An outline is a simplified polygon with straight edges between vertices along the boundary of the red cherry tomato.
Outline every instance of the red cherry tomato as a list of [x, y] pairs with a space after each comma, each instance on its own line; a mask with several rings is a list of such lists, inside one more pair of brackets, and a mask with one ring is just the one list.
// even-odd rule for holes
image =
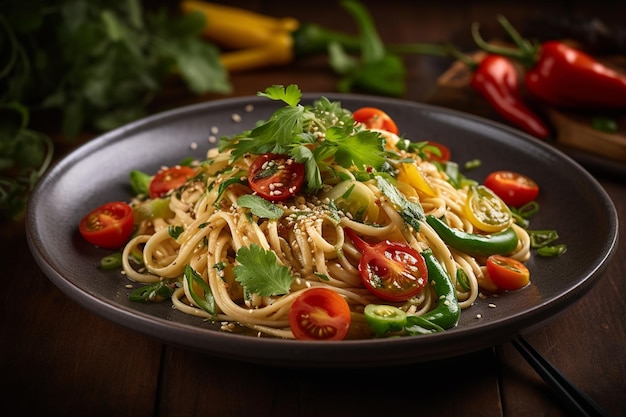
[[133, 230], [133, 212], [131, 206], [124, 202], [109, 202], [95, 209], [82, 218], [79, 224], [79, 231], [84, 238], [92, 244], [107, 249], [117, 249], [124, 245], [128, 240]]
[[250, 188], [260, 196], [269, 201], [280, 201], [288, 199], [297, 193], [303, 184], [304, 174], [304, 165], [296, 162], [292, 159], [285, 155], [267, 153], [260, 156], [254, 160], [249, 168], [248, 175], [248, 181]]
[[353, 112], [353, 117], [356, 122], [362, 123], [369, 129], [378, 129], [387, 131], [396, 134], [399, 132], [394, 120], [387, 114], [383, 111], [377, 108], [371, 107], [364, 107]]
[[399, 242], [383, 241], [373, 245], [363, 241], [353, 230], [345, 229], [346, 234], [354, 243], [361, 252], [361, 257], [358, 268], [360, 273], [361, 280], [367, 289], [380, 298], [390, 301], [405, 301], [420, 293], [426, 285], [428, 278], [428, 273], [425, 261], [421, 254], [409, 246]]
[[177, 188], [185, 184], [188, 179], [193, 177], [196, 173], [194, 169], [188, 166], [173, 166], [175, 167], [166, 168], [159, 171], [152, 179], [149, 186], [149, 193], [151, 198], [157, 198], [165, 196], [169, 191]]
[[426, 161], [448, 162], [451, 158], [451, 152], [449, 148], [445, 145], [437, 142], [428, 141], [427, 145], [422, 149], [426, 155]]
[[525, 175], [510, 171], [496, 171], [489, 174], [485, 180], [484, 185], [491, 189], [497, 195], [509, 206], [518, 207], [522, 206], [536, 199], [539, 192], [539, 187], [535, 181]]
[[486, 268], [489, 278], [498, 289], [508, 291], [516, 290], [525, 287], [530, 281], [530, 273], [526, 266], [517, 260], [501, 255], [492, 255], [487, 258], [486, 264]]
[[290, 327], [296, 339], [305, 340], [340, 340], [344, 339], [348, 331], [351, 321], [351, 317], [349, 305], [345, 299], [337, 293], [329, 289], [320, 287], [310, 289], [303, 292], [294, 302], [290, 308], [289, 315], [289, 319]]

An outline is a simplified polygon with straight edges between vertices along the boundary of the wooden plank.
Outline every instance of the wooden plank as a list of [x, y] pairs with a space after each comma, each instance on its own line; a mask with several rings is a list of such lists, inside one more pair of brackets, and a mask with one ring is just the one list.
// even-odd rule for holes
[[10, 282], [10, 288], [6, 287], [0, 293], [0, 379], [3, 414], [9, 416], [58, 415], [111, 416], [115, 415], [134, 416], [152, 416], [161, 354], [161, 344], [96, 316], [70, 300], [47, 279], [35, 264], [23, 236], [14, 236], [10, 248], [11, 265], [19, 265], [8, 275], [3, 275], [5, 283]]
[[236, 416], [252, 414], [259, 417], [272, 416], [318, 416], [335, 417], [351, 415], [368, 416], [380, 416], [391, 412], [398, 414], [419, 412], [420, 416], [455, 416], [480, 415], [486, 417], [501, 417], [501, 412], [497, 378], [497, 363], [491, 349], [456, 358], [429, 363], [386, 368], [336, 369], [282, 369], [224, 359], [181, 350], [168, 348], [159, 395], [159, 416], [173, 415]]
[[[626, 291], [626, 263], [613, 261], [593, 288], [568, 310], [545, 325], [527, 335], [526, 339], [544, 356], [575, 384], [592, 398], [612, 416], [626, 416], [626, 402], [620, 400], [626, 381], [626, 358], [624, 341], [626, 337], [626, 306], [622, 296]], [[497, 349], [502, 367], [502, 398], [505, 415], [547, 415], [558, 417], [567, 415], [550, 389], [509, 343]], [[618, 214], [626, 212], [623, 187], [616, 182], [606, 180], [602, 183], [617, 205]], [[616, 257], [626, 252], [626, 242], [623, 238], [619, 244]], [[622, 222], [619, 232], [622, 236], [626, 234], [626, 225]]]

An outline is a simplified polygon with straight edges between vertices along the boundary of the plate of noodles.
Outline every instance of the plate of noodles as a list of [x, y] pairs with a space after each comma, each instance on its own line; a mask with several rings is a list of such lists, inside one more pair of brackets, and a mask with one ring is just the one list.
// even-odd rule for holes
[[[498, 344], [547, 321], [585, 295], [600, 276], [617, 246], [617, 214], [612, 202], [597, 181], [569, 157], [545, 143], [509, 127], [457, 111], [402, 100], [358, 95], [301, 93], [296, 86], [270, 87], [258, 96], [226, 99], [171, 110], [121, 127], [84, 144], [58, 162], [39, 182], [28, 207], [26, 225], [30, 251], [51, 281], [76, 302], [100, 316], [164, 342], [218, 356], [271, 365], [347, 367], [393, 365], [434, 360], [464, 354]], [[494, 170], [521, 173], [538, 183], [539, 193], [531, 200], [532, 214], [501, 200], [483, 182]], [[118, 248], [106, 249], [83, 232], [98, 232], [104, 217], [83, 221], [91, 211], [112, 202], [131, 207], [131, 223]], [[497, 255], [528, 269], [529, 281], [507, 288], [496, 275]], [[368, 107], [381, 111], [373, 117], [355, 113]], [[103, 258], [116, 265], [111, 268], [101, 266]]]

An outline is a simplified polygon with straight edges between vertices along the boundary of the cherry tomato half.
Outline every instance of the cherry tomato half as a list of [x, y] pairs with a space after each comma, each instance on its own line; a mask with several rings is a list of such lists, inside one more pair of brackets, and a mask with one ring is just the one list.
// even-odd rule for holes
[[177, 188], [185, 184], [188, 179], [193, 177], [196, 173], [194, 169], [188, 166], [175, 166], [160, 170], [152, 179], [149, 186], [149, 193], [151, 198], [159, 198], [165, 196], [169, 191]]
[[471, 186], [468, 192], [467, 199], [463, 209], [465, 214], [473, 225], [480, 230], [491, 233], [500, 231], [510, 226], [512, 222], [513, 217], [509, 208], [500, 197], [499, 197], [490, 189], [482, 185]]
[[426, 155], [426, 161], [448, 162], [451, 158], [451, 152], [449, 148], [445, 145], [437, 142], [432, 141], [428, 141], [427, 145], [423, 149], [423, 151]]
[[283, 155], [269, 153], [259, 156], [254, 160], [249, 168], [248, 175], [248, 182], [251, 189], [263, 198], [272, 202], [285, 200], [296, 194], [302, 186], [304, 177], [304, 165], [295, 161], [287, 156]]
[[486, 268], [489, 278], [498, 289], [508, 291], [516, 290], [524, 287], [529, 284], [530, 278], [530, 273], [526, 266], [517, 260], [501, 255], [492, 255], [487, 258], [486, 264]]
[[344, 340], [350, 326], [351, 320], [350, 308], [347, 302], [341, 295], [327, 288], [318, 287], [306, 290], [293, 302], [289, 312], [289, 321], [290, 327], [296, 339], [305, 340]]
[[95, 209], [83, 217], [79, 224], [79, 232], [87, 241], [94, 245], [107, 249], [117, 249], [124, 245], [128, 240], [133, 230], [133, 212], [131, 206], [124, 202], [109, 202]]
[[539, 192], [539, 187], [535, 181], [528, 177], [522, 174], [510, 171], [496, 171], [489, 174], [483, 183], [503, 200], [507, 205], [515, 207], [520, 207], [530, 202], [535, 200]]
[[387, 131], [396, 134], [399, 132], [397, 126], [392, 118], [386, 113], [378, 108], [370, 107], [363, 107], [353, 112], [353, 117], [355, 121], [364, 124], [369, 129], [378, 129]]
[[421, 254], [411, 247], [399, 242], [383, 241], [373, 245], [364, 241], [350, 229], [345, 229], [345, 232], [361, 252], [361, 256], [358, 267], [362, 283], [370, 292], [383, 299], [390, 301], [405, 301], [418, 294], [422, 291], [428, 280], [428, 273], [425, 261]]

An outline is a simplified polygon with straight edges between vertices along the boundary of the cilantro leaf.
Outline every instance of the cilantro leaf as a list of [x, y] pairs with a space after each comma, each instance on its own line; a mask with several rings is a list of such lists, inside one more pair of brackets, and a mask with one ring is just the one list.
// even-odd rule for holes
[[294, 278], [287, 267], [278, 263], [276, 255], [270, 250], [265, 250], [257, 244], [253, 243], [248, 247], [242, 247], [237, 251], [236, 258], [238, 265], [235, 266], [234, 271], [237, 281], [240, 282], [245, 289], [253, 293], [263, 296], [281, 295], [289, 292], [291, 284]]
[[322, 188], [323, 182], [318, 162], [314, 152], [305, 146], [298, 146], [292, 148], [290, 155], [296, 162], [305, 164], [305, 173], [307, 188], [307, 192], [314, 192]]
[[394, 186], [391, 183], [380, 176], [376, 176], [377, 183], [378, 187], [381, 191], [389, 200], [399, 213], [403, 220], [410, 225], [418, 232], [420, 228], [420, 220], [423, 220], [425, 217], [423, 209], [421, 205], [409, 200]]
[[274, 85], [270, 87], [266, 88], [265, 92], [258, 92], [257, 95], [267, 97], [273, 100], [281, 100], [293, 107], [297, 106], [301, 99], [302, 95], [301, 91], [297, 85], [292, 84], [285, 88], [281, 85]]
[[287, 153], [290, 145], [297, 141], [297, 136], [302, 130], [302, 121], [301, 117], [305, 110], [303, 106], [291, 107], [287, 106], [277, 110], [268, 121], [254, 128], [250, 133], [250, 137], [254, 139], [256, 149], [255, 153], [261, 154], [270, 152], [281, 154]]
[[334, 137], [332, 129], [327, 132], [326, 140], [337, 145], [337, 150], [335, 156], [336, 162], [347, 168], [353, 165], [360, 169], [366, 166], [373, 166], [376, 170], [380, 168], [385, 160], [384, 153], [384, 139], [376, 132], [364, 130], [358, 132], [354, 135], [347, 136], [340, 138]]
[[237, 206], [243, 207], [251, 209], [252, 214], [262, 218], [274, 219], [278, 219], [283, 216], [284, 211], [280, 207], [261, 197], [256, 195], [242, 195], [237, 200]]

